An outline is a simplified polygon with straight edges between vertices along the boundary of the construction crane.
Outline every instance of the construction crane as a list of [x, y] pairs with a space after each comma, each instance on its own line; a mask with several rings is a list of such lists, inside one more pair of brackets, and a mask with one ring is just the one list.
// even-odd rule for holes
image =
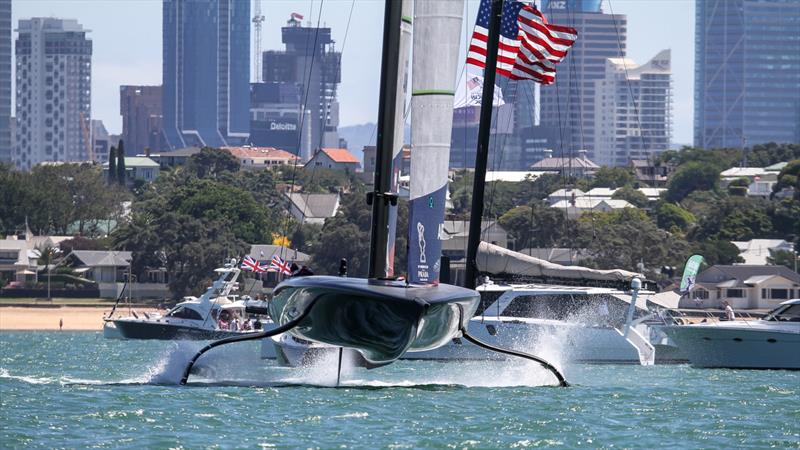
[[79, 115], [80, 119], [80, 123], [83, 135], [83, 137], [87, 147], [87, 155], [90, 162], [95, 162], [93, 145], [91, 137], [91, 133], [88, 125], [87, 125], [85, 116], [83, 112], [80, 112]]
[[265, 20], [265, 16], [262, 15], [261, 10], [261, 0], [254, 0], [254, 15], [252, 19], [254, 26], [255, 34], [254, 41], [254, 82], [261, 82], [262, 78], [262, 69], [261, 71], [262, 63], [261, 47], [262, 33], [262, 24]]

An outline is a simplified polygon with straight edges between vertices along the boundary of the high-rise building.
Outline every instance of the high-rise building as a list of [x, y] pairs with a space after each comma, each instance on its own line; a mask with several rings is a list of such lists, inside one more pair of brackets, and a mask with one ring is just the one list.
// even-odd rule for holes
[[589, 159], [595, 159], [593, 138], [596, 126], [595, 109], [595, 81], [604, 77], [607, 58], [624, 58], [626, 50], [627, 16], [606, 14], [600, 10], [600, 0], [551, 0], [541, 9], [551, 23], [574, 27], [579, 32], [579, 37], [564, 60], [558, 66], [555, 84], [540, 87], [540, 125], [550, 129], [559, 129], [553, 149], [556, 156], [576, 156], [578, 150], [587, 149]]
[[152, 151], [160, 151], [164, 142], [163, 133], [162, 98], [162, 86], [120, 86], [120, 111], [123, 125], [122, 138], [127, 155], [133, 155], [144, 153], [146, 148]]
[[16, 112], [17, 122], [16, 137], [17, 143], [12, 159], [17, 167], [26, 170], [43, 161], [86, 161], [91, 159], [91, 145], [89, 138], [91, 131], [91, 69], [92, 43], [86, 36], [87, 31], [75, 20], [51, 18], [33, 18], [19, 21], [16, 45]]
[[240, 145], [247, 141], [249, 131], [250, 0], [163, 0], [163, 125], [168, 146], [174, 149], [192, 146], [213, 146]]
[[800, 3], [796, 0], [698, 0], [696, 4], [694, 145], [703, 148], [741, 147], [766, 142], [800, 142]]
[[663, 50], [645, 64], [638, 66], [632, 60], [625, 58], [608, 58], [604, 78], [595, 81], [595, 94], [594, 161], [598, 164], [608, 166], [628, 166], [631, 160], [645, 160], [668, 149], [672, 134], [672, 95], [671, 54], [670, 50]]
[[12, 150], [11, 126], [11, 82], [12, 72], [11, 68], [12, 48], [11, 13], [11, 0], [0, 0], [0, 163], [10, 163]]
[[286, 48], [282, 51], [267, 51], [263, 53], [263, 82], [268, 83], [290, 83], [299, 85], [301, 94], [301, 122], [310, 121], [310, 135], [303, 135], [300, 147], [300, 155], [304, 161], [313, 156], [314, 149], [325, 147], [338, 147], [339, 104], [336, 95], [337, 87], [341, 80], [341, 53], [335, 50], [335, 43], [331, 37], [331, 29], [326, 27], [321, 28], [303, 27], [296, 15], [292, 15], [286, 26], [282, 28], [282, 41]]
[[251, 88], [251, 101], [250, 144], [257, 147], [275, 147], [298, 155], [300, 147], [300, 138], [303, 131], [307, 137], [311, 130], [311, 120], [301, 121], [301, 87], [296, 83], [282, 82], [280, 83], [252, 83]]
[[103, 122], [100, 120], [92, 120], [91, 137], [93, 145], [95, 160], [99, 162], [107, 162], [109, 157], [109, 151], [111, 146], [117, 144], [111, 142], [109, 134], [106, 129]]

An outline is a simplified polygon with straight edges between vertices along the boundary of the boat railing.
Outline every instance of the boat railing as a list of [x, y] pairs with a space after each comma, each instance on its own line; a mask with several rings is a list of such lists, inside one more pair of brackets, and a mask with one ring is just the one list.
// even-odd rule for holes
[[[684, 325], [700, 323], [714, 325], [727, 321], [725, 311], [721, 310], [717, 311], [684, 309], [666, 309], [661, 312], [661, 316], [665, 324], [670, 325]], [[760, 312], [746, 311], [737, 311], [735, 314], [735, 320], [744, 324], [750, 327], [751, 322], [763, 318], [765, 314]]]

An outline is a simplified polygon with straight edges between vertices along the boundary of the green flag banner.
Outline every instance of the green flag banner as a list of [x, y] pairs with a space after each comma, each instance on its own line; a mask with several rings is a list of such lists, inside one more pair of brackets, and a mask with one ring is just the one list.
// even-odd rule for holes
[[694, 287], [697, 274], [704, 260], [704, 258], [700, 255], [692, 255], [687, 259], [680, 286], [680, 291], [681, 295], [685, 295]]

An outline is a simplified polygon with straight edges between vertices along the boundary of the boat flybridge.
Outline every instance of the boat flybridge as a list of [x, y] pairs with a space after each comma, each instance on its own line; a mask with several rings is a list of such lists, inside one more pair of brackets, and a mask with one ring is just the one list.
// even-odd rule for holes
[[235, 266], [237, 261], [233, 260], [214, 270], [218, 277], [200, 298], [187, 297], [164, 315], [156, 314], [141, 315], [136, 314], [118, 319], [105, 319], [104, 336], [126, 339], [187, 340], [208, 340], [241, 335], [253, 332], [230, 328], [229, 324], [235, 319], [241, 321], [246, 320], [248, 305], [245, 301], [230, 294], [238, 285], [237, 280], [242, 270]]
[[761, 319], [724, 321], [708, 320], [702, 323], [665, 326], [664, 330], [677, 344], [690, 360], [692, 366], [703, 368], [772, 369], [785, 369], [800, 370], [800, 298], [783, 302]]

